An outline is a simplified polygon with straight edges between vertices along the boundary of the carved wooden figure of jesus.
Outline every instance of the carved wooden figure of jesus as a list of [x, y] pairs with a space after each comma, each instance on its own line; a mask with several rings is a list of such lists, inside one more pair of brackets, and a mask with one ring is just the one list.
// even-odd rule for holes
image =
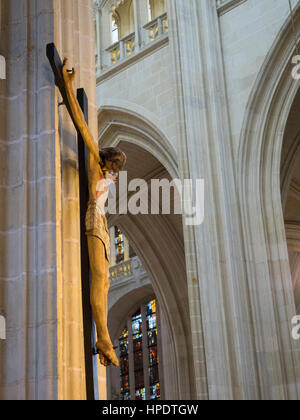
[[75, 69], [67, 70], [67, 58], [63, 63], [62, 72], [65, 88], [72, 115], [78, 129], [89, 151], [88, 179], [89, 189], [89, 199], [88, 208], [86, 216], [86, 228], [91, 274], [91, 288], [90, 299], [97, 332], [97, 348], [99, 355], [101, 364], [105, 366], [112, 364], [118, 367], [119, 363], [114, 350], [109, 334], [107, 326], [107, 297], [109, 289], [109, 274], [110, 242], [105, 211], [105, 205], [108, 195], [109, 187], [109, 183], [116, 182], [118, 174], [124, 168], [126, 161], [126, 156], [119, 148], [108, 148], [99, 150], [87, 125], [82, 111], [78, 103], [73, 90], [72, 83], [75, 76]]

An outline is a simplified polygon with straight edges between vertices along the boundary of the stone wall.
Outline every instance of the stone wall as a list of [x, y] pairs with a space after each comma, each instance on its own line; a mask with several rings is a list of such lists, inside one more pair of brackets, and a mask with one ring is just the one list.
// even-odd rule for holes
[[[116, 70], [103, 70], [98, 79], [98, 104], [101, 110], [112, 109], [115, 113], [113, 122], [118, 120], [117, 109], [127, 110], [161, 129], [177, 153], [171, 157], [177, 161], [180, 178], [205, 179], [205, 220], [202, 226], [184, 227], [184, 242], [186, 258], [192, 345], [197, 399], [295, 399], [299, 394], [299, 348], [289, 338], [291, 315], [295, 309], [291, 284], [286, 279], [288, 258], [282, 220], [282, 204], [267, 192], [277, 188], [277, 165], [270, 173], [271, 157], [280, 157], [279, 148], [272, 134], [283, 135], [283, 125], [275, 133], [276, 120], [272, 120], [272, 101], [275, 97], [275, 86], [280, 88], [282, 71], [288, 76], [289, 60], [294, 49], [288, 1], [254, 0], [195, 1], [169, 0], [166, 5], [169, 23], [168, 45], [148, 55], [139, 54], [116, 66]], [[150, 64], [152, 60], [159, 66], [155, 70], [168, 69], [168, 79], [162, 88], [167, 90], [168, 106], [159, 108], [160, 83], [152, 76]], [[295, 88], [286, 87], [290, 106]], [[263, 126], [264, 112], [268, 115], [270, 127]], [[269, 156], [260, 148], [263, 143], [269, 146]], [[273, 204], [274, 216], [267, 218], [271, 207], [269, 203]], [[275, 112], [278, 119], [283, 123], [283, 116]], [[264, 137], [264, 128], [268, 128], [268, 138]], [[117, 137], [122, 138], [121, 124]], [[258, 121], [261, 131], [254, 125]]]
[[[239, 146], [240, 135], [245, 114], [245, 110], [252, 90], [259, 72], [273, 44], [278, 36], [283, 25], [290, 13], [289, 5], [288, 1], [276, 0], [247, 0], [241, 4], [220, 17], [220, 33], [223, 51], [224, 66], [226, 83], [226, 89], [228, 97], [228, 105], [233, 141], [233, 145], [236, 153]], [[292, 0], [293, 7], [297, 4], [297, 0]]]
[[116, 106], [139, 114], [146, 119], [150, 121], [162, 130], [175, 148], [177, 144], [176, 125], [174, 118], [175, 116], [174, 91], [170, 78], [171, 69], [170, 50], [168, 43], [162, 47], [149, 53], [149, 55], [141, 57], [134, 62], [128, 67], [121, 71], [117, 71], [108, 78], [103, 79], [99, 78], [97, 86], [97, 96], [99, 108], [106, 106]]
[[[155, 286], [165, 311], [162, 317], [171, 347], [179, 336], [181, 344], [187, 336], [191, 345], [173, 349], [181, 358], [177, 371], [188, 365], [180, 382], [176, 383], [176, 395], [201, 399], [299, 399], [299, 345], [290, 339], [290, 321], [295, 309], [280, 197], [280, 151], [288, 114], [299, 84], [292, 81], [290, 63], [294, 48], [287, 0], [230, 0], [226, 1], [166, 0], [170, 31], [150, 46], [138, 48], [136, 54], [113, 69], [104, 67], [98, 78], [97, 98], [95, 88], [93, 0], [1, 0], [0, 53], [7, 61], [7, 80], [0, 80], [0, 316], [6, 319], [5, 341], [0, 339], [0, 399], [82, 399], [86, 398], [82, 331], [77, 144], [75, 131], [65, 109], [58, 106], [59, 98], [45, 54], [46, 43], [55, 41], [61, 56], [69, 56], [70, 65], [79, 68], [74, 87], [84, 87], [90, 100], [90, 126], [97, 139], [97, 99], [100, 110], [111, 109], [111, 128], [120, 109], [127, 113], [127, 131], [140, 132], [150, 160], [150, 144], [158, 144], [166, 162], [176, 163], [181, 178], [204, 178], [206, 187], [205, 221], [202, 226], [184, 227], [184, 238], [177, 246], [181, 258], [184, 244], [187, 279], [182, 273], [184, 311], [176, 313], [178, 325], [167, 324], [178, 307], [178, 296], [169, 302], [175, 292], [171, 267], [165, 261], [172, 261], [166, 239], [172, 230], [166, 219], [161, 219], [155, 230], [145, 223], [135, 231], [133, 220], [127, 220], [127, 228], [138, 244], [142, 244], [143, 264], [150, 271], [157, 267]], [[165, 232], [166, 245], [157, 255], [151, 248], [151, 240]], [[117, 136], [122, 137], [122, 118], [118, 119]], [[179, 359], [174, 357], [166, 366], [170, 371]], [[181, 273], [185, 263], [178, 259], [177, 273]], [[295, 21], [298, 29], [300, 15], [298, 6]], [[106, 377], [101, 371], [102, 388]], [[108, 129], [102, 137], [110, 138]], [[130, 142], [130, 132], [124, 140]]]
[[[1, 121], [0, 144], [1, 149], [0, 180], [1, 207], [0, 222], [0, 281], [1, 311], [6, 316], [7, 326], [6, 340], [0, 344], [1, 375], [0, 394], [2, 399], [24, 399], [57, 398], [57, 352], [56, 331], [57, 323], [56, 300], [57, 276], [56, 253], [56, 131], [55, 123], [56, 116], [56, 100], [51, 74], [45, 56], [45, 44], [53, 40], [53, 11], [48, 2], [13, 1], [2, 1], [0, 48], [7, 61], [7, 79], [0, 82]], [[46, 28], [45, 32], [38, 35], [38, 30], [42, 27]]]
[[1, 0], [1, 19], [0, 52], [7, 59], [7, 80], [0, 80], [0, 107], [1, 113], [0, 136], [0, 314], [6, 316], [6, 341], [0, 341], [0, 399], [85, 399], [85, 377], [83, 352], [79, 228], [77, 137], [69, 117], [63, 107], [57, 107], [60, 99], [54, 84], [53, 76], [46, 54], [46, 43], [55, 42], [61, 57], [68, 56], [72, 65], [78, 69], [74, 87], [84, 87], [90, 100], [90, 126], [97, 139], [97, 115], [95, 83], [93, 16], [93, 4], [91, 0]]

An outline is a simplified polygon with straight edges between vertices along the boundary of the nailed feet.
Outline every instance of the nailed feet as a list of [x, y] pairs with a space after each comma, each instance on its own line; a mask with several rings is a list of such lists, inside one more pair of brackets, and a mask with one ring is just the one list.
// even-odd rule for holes
[[97, 343], [97, 347], [100, 360], [101, 364], [106, 367], [112, 364], [117, 367], [119, 366], [119, 362], [114, 350], [114, 349], [110, 341], [111, 340], [103, 340], [100, 342], [99, 340]]

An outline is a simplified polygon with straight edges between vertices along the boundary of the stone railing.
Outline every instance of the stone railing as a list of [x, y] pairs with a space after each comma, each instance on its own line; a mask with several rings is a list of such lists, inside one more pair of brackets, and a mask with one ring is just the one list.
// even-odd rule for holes
[[131, 34], [130, 35], [123, 39], [123, 43], [125, 50], [125, 57], [127, 57], [131, 55], [135, 52], [135, 33]]
[[111, 282], [115, 282], [115, 281], [124, 279], [131, 276], [133, 273], [132, 266], [132, 262], [133, 261], [129, 260], [128, 261], [121, 263], [111, 268], [110, 269], [110, 278]]
[[131, 279], [134, 280], [139, 277], [143, 274], [145, 274], [145, 271], [138, 257], [135, 257], [127, 261], [119, 264], [110, 268], [110, 280], [111, 286], [118, 284], [116, 283], [127, 281]]
[[138, 257], [134, 257], [134, 258], [110, 268], [110, 288], [108, 296], [108, 306], [109, 310], [123, 297], [130, 292], [131, 292], [142, 287], [148, 287], [148, 290], [151, 290], [151, 281], [140, 260]]
[[135, 33], [132, 33], [122, 39], [105, 50], [110, 54], [110, 62], [109, 64], [113, 65], [125, 58], [128, 57], [134, 53], [135, 49]]
[[168, 18], [166, 13], [165, 13], [154, 20], [148, 23], [143, 27], [146, 32], [147, 35], [144, 39], [145, 44], [151, 43], [158, 39], [162, 36], [168, 33]]
[[132, 33], [123, 38], [106, 49], [104, 57], [103, 66], [103, 71], [122, 63], [139, 52], [143, 53], [146, 49], [157, 42], [154, 41], [164, 40], [168, 34], [168, 20], [167, 13], [165, 13], [142, 27], [141, 34], [140, 45], [136, 45], [136, 37], [135, 32]]

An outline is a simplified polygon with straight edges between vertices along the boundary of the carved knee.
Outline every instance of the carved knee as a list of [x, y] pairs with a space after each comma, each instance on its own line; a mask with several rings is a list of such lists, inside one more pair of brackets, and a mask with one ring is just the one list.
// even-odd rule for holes
[[92, 278], [96, 280], [105, 282], [107, 275], [105, 272], [102, 268], [103, 267], [95, 266], [91, 265], [91, 270]]
[[106, 292], [107, 294], [110, 288], [109, 280], [108, 282], [107, 280], [104, 287]]

